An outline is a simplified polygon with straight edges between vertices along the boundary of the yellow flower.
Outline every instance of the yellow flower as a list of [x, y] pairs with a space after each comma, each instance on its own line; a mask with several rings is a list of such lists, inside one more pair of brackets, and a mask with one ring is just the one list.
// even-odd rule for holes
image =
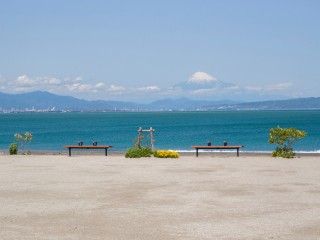
[[156, 152], [155, 150], [154, 156], [158, 158], [179, 158], [179, 153], [175, 151], [171, 150], [157, 150]]

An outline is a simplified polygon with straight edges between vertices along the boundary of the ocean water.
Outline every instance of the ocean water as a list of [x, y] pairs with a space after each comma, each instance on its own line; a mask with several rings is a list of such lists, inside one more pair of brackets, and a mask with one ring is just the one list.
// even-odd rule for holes
[[296, 149], [300, 151], [320, 152], [320, 111], [238, 111], [234, 112], [226, 111], [218, 111], [216, 112], [158, 112], [134, 113], [28, 113], [0, 114], [0, 149], [6, 150], [13, 139], [16, 132], [32, 131], [33, 135], [33, 142], [27, 147], [31, 150], [38, 150], [63, 151], [63, 146], [69, 144], [77, 144], [78, 140], [91, 145], [93, 141], [114, 146], [113, 150], [122, 151], [130, 147], [137, 135], [138, 127], [148, 128], [152, 126], [155, 130], [155, 147], [161, 149], [191, 150], [191, 145], [206, 145], [208, 141], [218, 145], [226, 141], [230, 144], [239, 144], [244, 145], [246, 151], [271, 151], [274, 147], [268, 143], [268, 133], [270, 128], [278, 126], [285, 127], [294, 127], [308, 131], [308, 136], [296, 145]]

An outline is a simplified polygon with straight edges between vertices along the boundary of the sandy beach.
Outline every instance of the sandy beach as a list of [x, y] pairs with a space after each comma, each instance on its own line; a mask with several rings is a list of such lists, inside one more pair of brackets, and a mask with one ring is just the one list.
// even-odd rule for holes
[[179, 159], [126, 159], [121, 156], [75, 156], [71, 157], [55, 155], [14, 156], [0, 155], [0, 239], [147, 239], [298, 239], [320, 239], [320, 158], [316, 156], [305, 156], [290, 160], [276, 159], [266, 156], [218, 156], [205, 155], [198, 158], [191, 156], [184, 156]]

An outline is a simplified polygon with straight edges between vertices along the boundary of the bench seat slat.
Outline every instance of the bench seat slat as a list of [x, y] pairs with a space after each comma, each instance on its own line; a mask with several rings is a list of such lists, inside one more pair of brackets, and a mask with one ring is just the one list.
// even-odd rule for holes
[[94, 145], [85, 145], [81, 146], [77, 145], [66, 145], [68, 146], [64, 146], [64, 148], [67, 148], [69, 152], [69, 156], [71, 156], [71, 149], [105, 149], [105, 154], [107, 157], [107, 150], [110, 148], [112, 148], [112, 146], [106, 145], [92, 146]]
[[237, 151], [237, 156], [239, 156], [239, 152], [240, 148], [245, 147], [241, 145], [233, 145], [235, 146], [230, 145], [224, 146], [225, 145], [213, 146], [209, 146], [203, 145], [205, 146], [192, 146], [192, 148], [196, 149], [196, 155], [198, 158], [198, 150], [202, 149], [203, 150], [223, 150], [236, 149]]
[[65, 146], [65, 148], [77, 148], [82, 149], [80, 148], [87, 149], [101, 149], [110, 148], [113, 146], [103, 145], [97, 146], [85, 145], [81, 146], [77, 145], [71, 145], [69, 146]]

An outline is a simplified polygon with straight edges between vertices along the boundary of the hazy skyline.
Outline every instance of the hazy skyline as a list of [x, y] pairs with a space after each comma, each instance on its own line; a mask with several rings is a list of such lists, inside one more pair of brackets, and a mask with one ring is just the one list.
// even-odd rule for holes
[[320, 5], [319, 1], [203, 1], [36, 1], [2, 1], [0, 11], [0, 92], [12, 93], [44, 90], [63, 95], [69, 95], [89, 99], [108, 99], [146, 101], [163, 98], [187, 97], [197, 99], [219, 100], [223, 99], [240, 100], [256, 100], [319, 96], [320, 80], [319, 60], [320, 56], [320, 31], [318, 27]]

